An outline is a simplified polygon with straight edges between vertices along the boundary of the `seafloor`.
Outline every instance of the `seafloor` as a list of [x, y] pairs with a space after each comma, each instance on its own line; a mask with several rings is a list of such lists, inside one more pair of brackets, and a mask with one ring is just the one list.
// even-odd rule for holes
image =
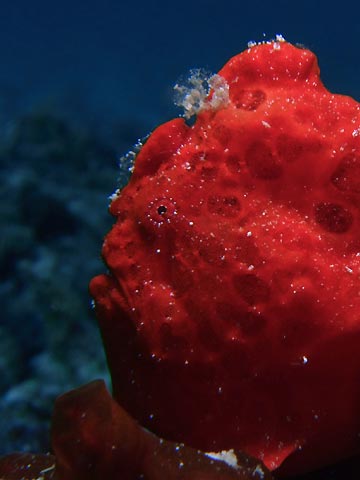
[[89, 278], [104, 270], [100, 256], [102, 240], [112, 221], [107, 212], [108, 196], [119, 185], [126, 183], [128, 172], [126, 163], [119, 168], [120, 152], [137, 136], [128, 129], [113, 130], [113, 139], [104, 138], [94, 126], [74, 125], [66, 118], [40, 110], [10, 119], [1, 125], [0, 150], [0, 220], [1, 224], [0, 261], [0, 454], [16, 451], [44, 452], [49, 450], [49, 425], [55, 396], [95, 378], [108, 378], [102, 345], [87, 289]]

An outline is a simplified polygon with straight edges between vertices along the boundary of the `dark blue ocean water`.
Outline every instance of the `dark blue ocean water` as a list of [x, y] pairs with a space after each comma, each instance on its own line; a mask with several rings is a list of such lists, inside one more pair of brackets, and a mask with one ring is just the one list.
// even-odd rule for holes
[[49, 2], [45, 1], [6, 0], [1, 2], [0, 29], [0, 97], [13, 95], [17, 108], [24, 109], [30, 102], [46, 103], [74, 110], [79, 115], [101, 115], [103, 119], [116, 119], [118, 123], [135, 122], [144, 124], [139, 135], [174, 113], [172, 109], [171, 88], [179, 76], [194, 67], [204, 67], [216, 72], [227, 59], [245, 48], [249, 40], [270, 39], [281, 33], [288, 41], [300, 43], [313, 50], [319, 57], [324, 81], [332, 89], [360, 97], [360, 75], [358, 42], [359, 30], [358, 16], [360, 9], [356, 1], [335, 2], [315, 1], [293, 2], [282, 0], [264, 2], [233, 0], [156, 1], [102, 0]]

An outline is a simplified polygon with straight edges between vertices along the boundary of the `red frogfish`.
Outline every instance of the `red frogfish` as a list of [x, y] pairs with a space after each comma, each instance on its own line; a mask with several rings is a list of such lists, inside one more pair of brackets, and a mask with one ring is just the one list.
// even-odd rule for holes
[[293, 473], [311, 470], [360, 452], [360, 105], [350, 97], [330, 93], [320, 80], [317, 59], [308, 49], [291, 45], [279, 37], [273, 41], [250, 45], [248, 49], [228, 61], [218, 74], [208, 79], [209, 91], [204, 97], [202, 80], [194, 77], [189, 88], [178, 87], [187, 117], [196, 117], [192, 124], [179, 117], [156, 128], [136, 155], [133, 173], [127, 186], [113, 196], [109, 210], [117, 221], [105, 239], [102, 253], [109, 272], [94, 278], [90, 286], [108, 358], [115, 399], [146, 428], [163, 437], [209, 452], [239, 449], [262, 460], [269, 469]]

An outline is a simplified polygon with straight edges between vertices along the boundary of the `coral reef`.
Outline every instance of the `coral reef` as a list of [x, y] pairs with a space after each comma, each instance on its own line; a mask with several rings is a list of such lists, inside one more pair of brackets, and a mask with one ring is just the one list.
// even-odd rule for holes
[[[0, 207], [1, 240], [0, 245], [0, 300], [1, 304], [0, 349], [0, 454], [16, 451], [45, 451], [49, 449], [49, 421], [55, 397], [71, 388], [100, 376], [107, 377], [106, 364], [96, 323], [92, 315], [86, 281], [78, 279], [92, 277], [102, 266], [98, 254], [102, 239], [101, 229], [107, 230], [111, 224], [106, 216], [107, 194], [119, 173], [116, 149], [84, 123], [81, 129], [65, 118], [43, 111], [33, 111], [1, 126], [0, 159], [1, 198]], [[126, 143], [117, 135], [121, 148], [125, 148]], [[124, 170], [121, 181], [126, 182]]]

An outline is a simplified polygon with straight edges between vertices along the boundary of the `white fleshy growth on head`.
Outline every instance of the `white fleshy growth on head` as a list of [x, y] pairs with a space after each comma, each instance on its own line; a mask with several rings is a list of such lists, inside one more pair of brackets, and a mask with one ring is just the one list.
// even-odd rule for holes
[[[224, 78], [217, 74], [209, 74], [201, 69], [194, 69], [190, 71], [190, 75], [183, 84], [177, 84], [174, 86], [175, 96], [175, 104], [184, 109], [184, 117], [188, 119], [204, 110], [217, 110], [226, 106], [229, 104], [229, 86]], [[211, 92], [211, 97], [208, 96]]]
[[229, 104], [229, 86], [225, 79], [219, 75], [215, 74], [210, 78], [208, 82], [212, 93], [211, 99], [207, 103], [207, 108], [211, 109], [216, 110], [223, 108]]

